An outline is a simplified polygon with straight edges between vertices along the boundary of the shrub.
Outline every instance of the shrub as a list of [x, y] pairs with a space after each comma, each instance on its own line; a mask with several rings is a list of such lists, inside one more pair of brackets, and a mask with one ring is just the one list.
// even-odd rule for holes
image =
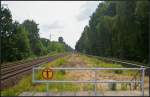
[[121, 83], [121, 90], [127, 90], [127, 83]]
[[122, 74], [124, 72], [121, 70], [114, 70], [114, 73], [118, 74]]
[[109, 83], [109, 86], [110, 90], [116, 90], [116, 83]]

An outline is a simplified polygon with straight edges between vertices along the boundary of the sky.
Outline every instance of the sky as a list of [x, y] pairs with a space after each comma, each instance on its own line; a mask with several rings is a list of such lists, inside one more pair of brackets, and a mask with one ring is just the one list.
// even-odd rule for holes
[[88, 25], [88, 24], [90, 17], [92, 14], [96, 9], [98, 5], [101, 1], [2, 1], [1, 4], [6, 4], [10, 10], [14, 21], [18, 21], [20, 23], [27, 19], [33, 20], [38, 24], [39, 24], [38, 28], [40, 29], [39, 31], [40, 37], [50, 39], [50, 33], [51, 35], [51, 41], [58, 41], [58, 37], [62, 36], [63, 37], [65, 42], [73, 48], [75, 48], [75, 45], [78, 40], [80, 37], [83, 31], [85, 26]]

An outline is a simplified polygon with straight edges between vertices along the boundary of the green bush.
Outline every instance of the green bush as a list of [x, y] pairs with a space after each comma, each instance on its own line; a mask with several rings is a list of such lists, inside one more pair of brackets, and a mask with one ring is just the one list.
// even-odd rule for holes
[[124, 72], [121, 70], [114, 70], [114, 73], [118, 74], [122, 74]]
[[121, 83], [121, 90], [127, 90], [127, 83]]
[[65, 75], [66, 74], [65, 70], [60, 70], [61, 74]]
[[109, 83], [109, 86], [110, 90], [116, 90], [116, 83]]

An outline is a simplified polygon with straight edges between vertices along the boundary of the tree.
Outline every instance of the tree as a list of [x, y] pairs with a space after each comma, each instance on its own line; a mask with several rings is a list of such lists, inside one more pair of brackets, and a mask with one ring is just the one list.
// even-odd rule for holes
[[30, 48], [28, 36], [28, 32], [17, 22], [13, 22], [12, 19], [11, 13], [8, 8], [3, 8], [2, 6], [1, 11], [2, 12], [1, 17], [2, 22], [1, 25], [1, 52], [2, 52], [1, 56], [2, 64], [3, 62], [19, 60], [26, 58], [30, 55]]
[[107, 1], [101, 2], [96, 10], [92, 15], [90, 18], [88, 27], [86, 26], [80, 38], [76, 44], [76, 50], [81, 52], [84, 53], [101, 56], [110, 57], [115, 57], [117, 58], [130, 60], [137, 61], [145, 63], [148, 63], [148, 26], [149, 6], [149, 2], [150, 1], [147, 0], [143, 1]]
[[44, 54], [50, 53], [49, 52], [48, 48], [50, 44], [51, 44], [49, 39], [41, 38], [40, 39], [44, 49], [43, 50]]
[[22, 24], [18, 24], [20, 23], [16, 21], [13, 22], [11, 13], [9, 9], [2, 6], [1, 9], [1, 34], [0, 32], [1, 38], [1, 63], [8, 62], [25, 59], [34, 56], [39, 56], [46, 55], [51, 52], [53, 51], [60, 52], [70, 51], [73, 49], [64, 42], [62, 37], [59, 38], [59, 42], [55, 42], [51, 43], [48, 39], [42, 38], [40, 38], [39, 33], [38, 25], [35, 21], [31, 20], [25, 20]]
[[12, 44], [12, 53], [11, 51], [12, 55], [11, 58], [12, 62], [14, 60], [19, 60], [24, 59], [30, 56], [31, 51], [30, 50], [30, 45], [28, 35], [28, 33], [23, 26], [16, 22], [13, 24], [13, 28], [14, 28], [13, 30], [13, 34], [11, 38]]
[[9, 40], [12, 34], [12, 16], [10, 10], [7, 8], [3, 8], [5, 7], [1, 6], [1, 35], [0, 33], [1, 37], [1, 62], [4, 62], [8, 60], [9, 58], [8, 59], [9, 54], [8, 51], [11, 51], [11, 47], [10, 49], [11, 45], [11, 41]]
[[58, 40], [61, 44], [62, 43], [64, 42], [63, 37], [59, 37]]
[[44, 54], [43, 50], [44, 48], [40, 40], [39, 34], [38, 31], [39, 33], [38, 25], [39, 24], [37, 24], [32, 20], [25, 20], [22, 25], [26, 28], [25, 29], [30, 33], [28, 35], [30, 43], [31, 50], [33, 53], [34, 54], [38, 56], [43, 55]]

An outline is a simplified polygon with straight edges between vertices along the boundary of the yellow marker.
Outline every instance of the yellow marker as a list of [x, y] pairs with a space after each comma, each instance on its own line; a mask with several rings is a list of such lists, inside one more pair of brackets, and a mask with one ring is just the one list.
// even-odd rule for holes
[[53, 73], [52, 69], [48, 68], [45, 68], [42, 72], [42, 77], [47, 80], [48, 80], [52, 79], [53, 75]]

